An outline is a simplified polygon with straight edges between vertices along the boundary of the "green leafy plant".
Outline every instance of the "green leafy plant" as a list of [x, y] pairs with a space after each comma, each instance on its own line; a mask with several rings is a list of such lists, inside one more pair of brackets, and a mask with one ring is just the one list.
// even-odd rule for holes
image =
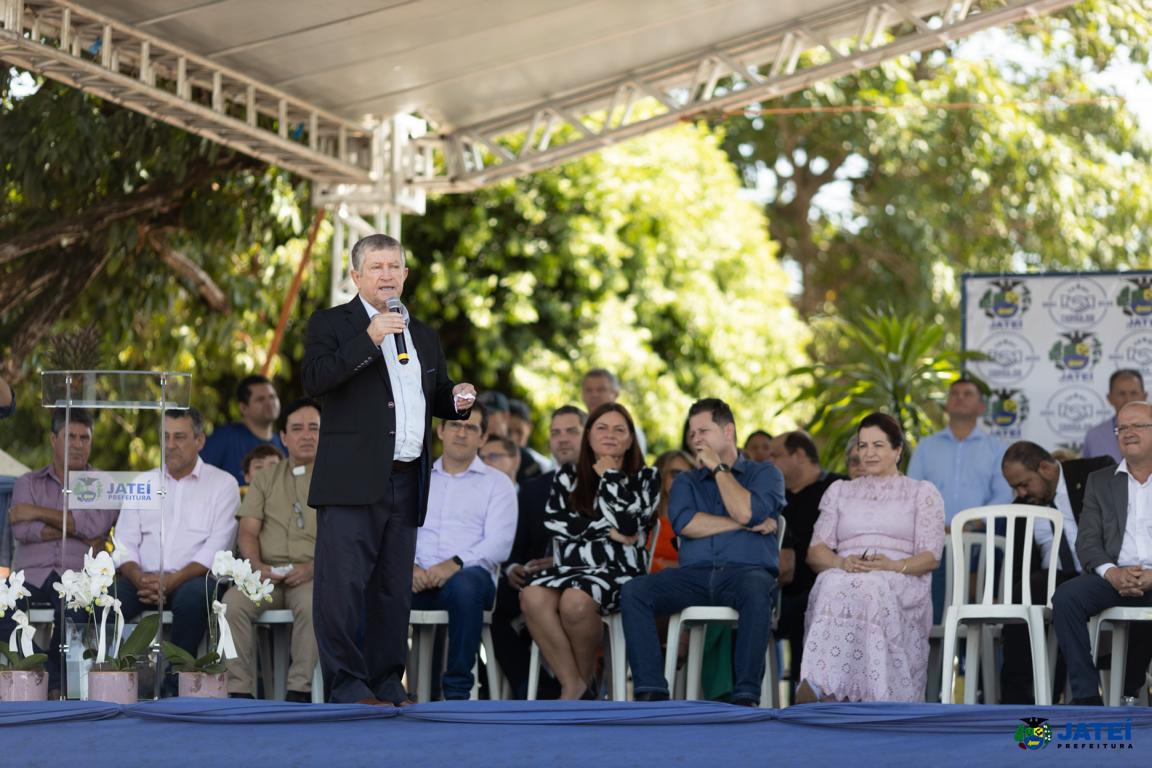
[[944, 422], [943, 406], [949, 384], [958, 377], [966, 361], [985, 358], [984, 354], [944, 349], [945, 326], [915, 315], [900, 315], [889, 309], [868, 308], [856, 317], [839, 316], [825, 320], [825, 338], [835, 340], [835, 345], [825, 352], [828, 361], [793, 369], [789, 375], [809, 378], [809, 382], [786, 408], [815, 403], [815, 410], [807, 428], [824, 443], [825, 465], [836, 468], [844, 467], [844, 450], [860, 418], [873, 411], [884, 411], [895, 417], [904, 428], [912, 445], [920, 437], [941, 427]]
[[171, 671], [176, 672], [195, 672], [211, 674], [220, 674], [226, 671], [226, 667], [219, 654], [214, 650], [198, 658], [193, 656], [183, 649], [170, 641], [163, 641], [162, 650], [170, 665]]
[[[147, 655], [150, 646], [158, 631], [162, 614], [154, 613], [140, 619], [131, 635], [121, 643], [117, 651], [109, 655], [104, 662], [94, 663], [92, 667], [92, 671], [126, 671], [135, 670], [138, 659]], [[87, 648], [82, 656], [86, 659], [95, 659], [98, 653], [92, 648]]]

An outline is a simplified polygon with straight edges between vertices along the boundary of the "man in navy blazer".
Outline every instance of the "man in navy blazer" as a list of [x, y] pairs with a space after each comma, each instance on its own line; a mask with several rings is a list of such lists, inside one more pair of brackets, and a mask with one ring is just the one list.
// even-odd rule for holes
[[[1152, 405], [1143, 401], [1126, 403], [1117, 414], [1117, 434], [1122, 461], [1118, 467], [1098, 470], [1089, 475], [1076, 542], [1076, 553], [1082, 566], [1082, 574], [1058, 587], [1053, 597], [1053, 622], [1059, 646], [1067, 661], [1073, 704], [1101, 704], [1098, 676], [1091, 657], [1087, 620], [1102, 611], [1113, 606], [1152, 607], [1152, 429]], [[1152, 650], [1145, 641], [1147, 624], [1137, 623], [1133, 628], [1126, 693], [1141, 684]]]
[[407, 697], [401, 681], [407, 656], [407, 635], [417, 526], [423, 523], [428, 499], [432, 416], [447, 419], [467, 418], [476, 392], [471, 384], [455, 384], [449, 377], [438, 335], [397, 303], [408, 273], [402, 244], [394, 238], [376, 233], [357, 242], [351, 252], [351, 274], [359, 294], [347, 304], [315, 312], [309, 323], [303, 366], [304, 390], [322, 401], [324, 414], [308, 503], [317, 509], [317, 535], [314, 574], [314, 624], [328, 699], [336, 703], [403, 704]]

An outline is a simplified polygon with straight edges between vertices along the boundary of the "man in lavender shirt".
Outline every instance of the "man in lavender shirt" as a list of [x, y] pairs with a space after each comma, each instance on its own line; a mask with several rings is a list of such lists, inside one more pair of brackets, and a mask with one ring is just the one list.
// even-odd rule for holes
[[[1136, 369], [1120, 369], [1110, 374], [1107, 400], [1118, 413], [1128, 402], [1142, 402], [1147, 400], [1142, 374]], [[1113, 416], [1091, 428], [1086, 434], [1081, 455], [1085, 458], [1108, 456], [1118, 463], [1122, 460], [1117, 438], [1114, 432], [1117, 417]]]
[[116, 586], [126, 620], [131, 620], [143, 610], [155, 610], [162, 604], [173, 613], [171, 641], [195, 656], [207, 626], [208, 605], [206, 595], [215, 595], [215, 583], [209, 573], [216, 551], [232, 549], [237, 527], [235, 516], [240, 504], [239, 484], [231, 474], [205, 463], [197, 456], [205, 441], [202, 415], [195, 409], [165, 411], [164, 420], [166, 497], [163, 501], [163, 548], [161, 544], [161, 509], [126, 503], [121, 511], [116, 533], [120, 563]]
[[443, 421], [437, 430], [445, 452], [432, 466], [427, 516], [417, 535], [412, 604], [413, 610], [447, 610], [449, 615], [447, 661], [442, 680], [443, 699], [469, 699], [474, 680], [472, 670], [480, 642], [484, 611], [492, 607], [500, 565], [509, 556], [517, 526], [517, 502], [513, 482], [505, 473], [484, 463], [477, 455], [487, 432], [487, 416], [482, 405], [476, 402], [467, 421]]
[[[59, 596], [51, 586], [65, 569], [80, 570], [83, 566], [83, 557], [89, 548], [101, 549], [117, 516], [116, 510], [70, 510], [65, 521], [62, 512], [62, 483], [66, 458], [69, 471], [92, 469], [88, 464], [92, 443], [93, 416], [84, 410], [72, 410], [69, 417], [62, 408], [53, 412], [50, 440], [53, 453], [53, 463], [42, 469], [24, 474], [15, 483], [9, 517], [17, 546], [13, 571], [24, 571], [27, 587], [31, 593], [29, 603], [50, 604], [55, 612], [59, 610]], [[56, 622], [48, 649], [49, 690], [60, 690], [59, 622]], [[0, 622], [0, 635], [7, 638], [14, 625], [9, 617]], [[67, 458], [65, 454], [65, 434], [67, 438]]]

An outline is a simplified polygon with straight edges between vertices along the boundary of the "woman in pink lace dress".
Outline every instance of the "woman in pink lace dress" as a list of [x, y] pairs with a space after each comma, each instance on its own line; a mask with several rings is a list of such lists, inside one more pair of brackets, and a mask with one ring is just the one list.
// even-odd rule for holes
[[932, 621], [931, 573], [937, 568], [944, 541], [943, 498], [930, 482], [913, 480], [899, 473], [898, 464], [903, 447], [903, 433], [898, 423], [887, 414], [873, 413], [861, 420], [856, 437], [865, 475], [855, 480], [834, 482], [825, 493], [807, 557], [818, 577], [811, 592], [806, 616], [805, 649], [796, 701], [923, 701], [927, 676], [928, 639]]

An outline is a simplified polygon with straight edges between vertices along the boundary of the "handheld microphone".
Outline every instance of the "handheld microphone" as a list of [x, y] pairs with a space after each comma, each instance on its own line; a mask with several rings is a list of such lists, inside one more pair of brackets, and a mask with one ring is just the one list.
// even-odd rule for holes
[[[407, 350], [405, 337], [403, 331], [395, 334], [395, 342], [398, 360], [400, 364], [404, 365], [408, 364], [410, 358]], [[388, 311], [399, 314], [403, 314], [403, 307], [402, 303], [398, 297], [392, 296], [387, 299], [387, 305]]]

